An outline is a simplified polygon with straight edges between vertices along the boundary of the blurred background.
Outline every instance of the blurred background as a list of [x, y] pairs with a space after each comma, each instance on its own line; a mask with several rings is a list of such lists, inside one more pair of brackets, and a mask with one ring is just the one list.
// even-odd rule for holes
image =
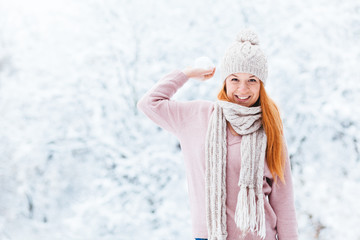
[[[360, 66], [360, 2], [355, 0], [251, 1], [211, 0], [132, 0], [76, 0], [48, 1], [0, 0], [0, 240], [67, 239], [81, 240], [150, 239], [191, 239], [191, 226], [185, 173], [178, 140], [174, 136], [158, 127], [136, 109], [136, 104], [142, 95], [168, 72], [191, 65], [199, 56], [208, 56], [216, 65], [226, 49], [243, 27], [251, 27], [258, 32], [261, 45], [269, 59], [269, 76], [266, 87], [270, 95], [280, 106], [292, 167], [300, 239], [345, 239], [360, 240], [359, 218], [360, 214]], [[217, 72], [214, 78], [204, 83], [191, 79], [174, 96], [175, 100], [184, 101], [196, 99], [215, 100], [221, 81]]]

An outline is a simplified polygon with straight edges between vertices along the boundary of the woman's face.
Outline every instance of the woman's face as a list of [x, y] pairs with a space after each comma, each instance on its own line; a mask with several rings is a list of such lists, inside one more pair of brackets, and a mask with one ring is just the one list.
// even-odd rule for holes
[[237, 73], [229, 75], [226, 79], [226, 93], [231, 102], [239, 104], [246, 107], [250, 107], [256, 103], [259, 97], [260, 89], [260, 80], [255, 76], [251, 74], [245, 73]]

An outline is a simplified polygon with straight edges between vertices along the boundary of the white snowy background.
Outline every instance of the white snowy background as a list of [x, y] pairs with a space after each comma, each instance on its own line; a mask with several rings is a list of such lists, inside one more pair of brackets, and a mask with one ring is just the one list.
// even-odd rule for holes
[[[217, 64], [224, 51], [242, 27], [253, 27], [259, 34], [260, 42], [269, 59], [268, 93], [280, 105], [292, 166], [300, 240], [318, 239], [327, 240], [341, 239], [360, 240], [360, 194], [360, 2], [356, 0], [305, 0], [299, 1], [277, 0], [270, 1], [192, 0], [73, 0], [51, 1], [0, 0], [0, 240], [67, 239], [75, 240], [156, 239], [191, 239], [191, 226], [185, 173], [178, 141], [174, 136], [158, 127], [136, 109], [136, 103], [143, 94], [168, 72], [191, 65], [197, 57], [207, 55]], [[221, 82], [217, 73], [213, 79], [204, 83], [191, 79], [173, 98], [180, 100], [205, 99], [215, 101]]]

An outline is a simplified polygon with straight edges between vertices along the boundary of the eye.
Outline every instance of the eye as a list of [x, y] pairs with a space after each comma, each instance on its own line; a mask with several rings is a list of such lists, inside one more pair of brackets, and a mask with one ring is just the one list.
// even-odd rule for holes
[[249, 79], [250, 82], [257, 82], [257, 80], [255, 79]]
[[232, 78], [231, 81], [238, 81], [238, 79], [236, 78]]

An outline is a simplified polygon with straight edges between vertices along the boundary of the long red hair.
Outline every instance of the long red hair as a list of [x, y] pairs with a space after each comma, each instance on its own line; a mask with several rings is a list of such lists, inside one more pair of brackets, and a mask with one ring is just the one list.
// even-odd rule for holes
[[[267, 138], [266, 158], [267, 164], [272, 175], [276, 182], [278, 176], [282, 182], [285, 183], [284, 176], [285, 158], [284, 154], [283, 131], [283, 126], [282, 122], [278, 108], [275, 103], [267, 94], [263, 84], [260, 80], [260, 94], [259, 100], [262, 111], [262, 121], [264, 130], [266, 134]], [[223, 86], [217, 96], [219, 100], [230, 101], [226, 93], [226, 81], [224, 81]]]

